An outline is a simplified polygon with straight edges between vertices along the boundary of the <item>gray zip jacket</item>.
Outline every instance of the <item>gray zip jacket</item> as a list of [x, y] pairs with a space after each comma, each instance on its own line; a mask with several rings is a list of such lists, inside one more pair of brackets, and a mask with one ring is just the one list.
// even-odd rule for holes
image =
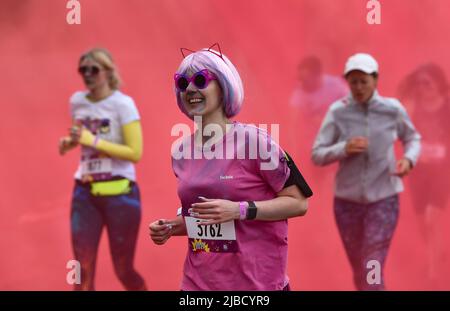
[[[312, 150], [312, 160], [316, 165], [323, 166], [339, 160], [339, 167], [335, 182], [335, 196], [342, 199], [364, 204], [378, 201], [403, 191], [402, 178], [392, 175], [396, 168], [396, 159], [394, 153], [394, 142], [399, 138], [403, 144], [404, 157], [410, 160], [414, 166], [417, 162], [420, 151], [420, 135], [416, 130], [403, 106], [397, 99], [381, 97], [376, 90], [367, 104], [356, 103], [351, 95], [335, 102], [331, 105], [323, 121]], [[368, 138], [368, 151], [359, 154], [347, 155], [345, 149], [347, 140], [356, 136], [363, 136]]]

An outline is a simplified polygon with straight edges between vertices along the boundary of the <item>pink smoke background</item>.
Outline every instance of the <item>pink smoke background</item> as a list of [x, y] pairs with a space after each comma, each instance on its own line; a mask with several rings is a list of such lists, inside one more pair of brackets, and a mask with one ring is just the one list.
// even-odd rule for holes
[[[164, 247], [153, 245], [148, 236], [148, 223], [158, 218], [174, 216], [179, 203], [176, 192], [176, 181], [171, 169], [170, 148], [175, 138], [170, 135], [172, 125], [189, 122], [176, 106], [172, 76], [181, 60], [180, 47], [199, 49], [219, 42], [224, 52], [234, 62], [244, 81], [246, 99], [238, 121], [259, 124], [280, 123], [280, 144], [292, 154], [315, 192], [307, 216], [290, 220], [288, 272], [293, 290], [353, 290], [352, 275], [333, 217], [332, 204], [332, 178], [320, 183], [315, 177], [309, 159], [310, 144], [300, 144], [301, 148], [293, 150], [294, 142], [305, 123], [292, 128], [288, 121], [292, 112], [289, 102], [297, 77], [297, 65], [304, 56], [315, 55], [322, 60], [325, 73], [340, 75], [347, 57], [356, 52], [369, 52], [380, 62], [380, 94], [394, 97], [403, 77], [421, 64], [432, 61], [440, 65], [449, 76], [450, 60], [449, 22], [450, 2], [446, 0], [398, 0], [382, 1], [382, 25], [369, 25], [366, 21], [366, 0], [247, 0], [243, 1], [195, 0], [111, 0], [81, 1], [81, 25], [67, 25], [66, 20], [66, 1], [48, 0], [0, 0], [0, 99], [3, 116], [0, 125], [0, 254], [0, 290], [72, 290], [66, 282], [66, 263], [73, 258], [70, 240], [70, 200], [79, 151], [60, 157], [57, 151], [58, 138], [67, 132], [70, 122], [68, 99], [73, 92], [84, 87], [76, 71], [79, 54], [97, 45], [110, 49], [125, 81], [123, 91], [134, 98], [141, 113], [144, 133], [144, 157], [137, 167], [143, 205], [143, 214], [136, 254], [135, 265], [145, 278], [150, 290], [178, 290], [186, 248], [185, 238], [174, 237]], [[427, 290], [424, 279], [427, 271], [425, 242], [418, 230], [418, 218], [411, 205], [410, 190], [406, 179], [406, 190], [401, 196], [400, 219], [386, 264], [386, 283], [389, 290]], [[104, 231], [97, 261], [96, 287], [100, 290], [122, 290], [113, 270], [107, 240]], [[439, 272], [443, 289], [450, 290], [450, 243], [445, 239], [450, 233], [448, 226], [443, 233], [447, 257]], [[435, 178], [437, 183], [449, 183], [448, 170]]]

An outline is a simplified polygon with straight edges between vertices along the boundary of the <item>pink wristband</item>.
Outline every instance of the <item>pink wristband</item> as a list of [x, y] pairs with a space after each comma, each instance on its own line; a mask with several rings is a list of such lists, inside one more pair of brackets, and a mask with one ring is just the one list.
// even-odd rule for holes
[[248, 204], [246, 201], [241, 201], [240, 203], [239, 201], [240, 215], [240, 220], [244, 220], [246, 219]]

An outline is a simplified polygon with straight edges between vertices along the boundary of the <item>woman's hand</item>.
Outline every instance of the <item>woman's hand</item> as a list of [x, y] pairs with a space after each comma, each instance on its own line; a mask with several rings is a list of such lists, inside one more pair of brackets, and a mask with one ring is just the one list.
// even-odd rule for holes
[[79, 143], [80, 137], [81, 135], [82, 125], [78, 124], [73, 124], [69, 129], [69, 135], [72, 141]]
[[60, 155], [64, 155], [64, 154], [77, 146], [78, 144], [75, 140], [74, 142], [70, 136], [68, 136], [60, 138], [59, 143], [59, 151]]
[[401, 177], [403, 177], [407, 175], [411, 171], [412, 167], [411, 161], [408, 159], [404, 158], [399, 160], [398, 159], [396, 166], [396, 170], [394, 174], [395, 175]]
[[93, 144], [95, 139], [95, 135], [89, 130], [85, 127], [81, 125], [77, 125], [75, 124], [69, 129], [69, 133], [72, 140], [75, 141], [80, 144], [86, 146], [93, 146]]
[[149, 228], [150, 232], [150, 236], [154, 243], [158, 245], [162, 245], [166, 243], [168, 239], [172, 236], [172, 232], [173, 226], [171, 223], [166, 220], [162, 219], [150, 223]]
[[368, 139], [365, 137], [354, 137], [350, 139], [347, 142], [345, 149], [347, 155], [358, 154], [366, 151], [368, 147]]
[[232, 220], [240, 218], [240, 213], [239, 202], [235, 202], [227, 200], [219, 199], [210, 199], [202, 197], [198, 197], [204, 202], [196, 203], [192, 204], [192, 208], [188, 210], [190, 211], [192, 217], [204, 220], [198, 223], [201, 225], [206, 225], [222, 223]]
[[181, 236], [187, 234], [186, 226], [183, 218], [180, 214], [177, 218], [169, 220], [164, 219], [160, 219], [151, 223], [149, 226], [150, 234], [149, 232], [151, 238], [155, 244], [160, 245], [166, 243], [168, 239], [172, 236]]

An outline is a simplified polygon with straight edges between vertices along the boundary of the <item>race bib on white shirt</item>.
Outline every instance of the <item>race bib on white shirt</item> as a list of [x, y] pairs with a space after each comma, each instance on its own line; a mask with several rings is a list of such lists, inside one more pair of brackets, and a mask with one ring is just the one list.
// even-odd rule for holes
[[81, 163], [81, 174], [83, 179], [89, 179], [93, 181], [106, 180], [110, 179], [112, 176], [112, 159], [108, 157], [103, 157], [97, 154], [93, 155], [87, 156], [82, 156]]
[[[75, 92], [70, 99], [71, 117], [77, 123], [81, 123], [95, 135], [101, 139], [116, 144], [123, 144], [124, 140], [122, 128], [125, 125], [140, 119], [139, 114], [133, 99], [125, 94], [117, 90], [113, 92], [110, 96], [96, 103], [91, 102], [88, 98], [89, 91], [81, 91]], [[135, 169], [133, 162], [117, 158], [111, 157], [111, 160], [92, 161], [82, 163], [81, 159], [74, 177], [79, 180], [87, 182], [93, 181], [91, 174], [98, 180], [106, 180], [108, 175], [124, 177], [133, 181], [136, 179]], [[82, 156], [89, 156], [100, 153], [86, 146], [82, 146]]]

